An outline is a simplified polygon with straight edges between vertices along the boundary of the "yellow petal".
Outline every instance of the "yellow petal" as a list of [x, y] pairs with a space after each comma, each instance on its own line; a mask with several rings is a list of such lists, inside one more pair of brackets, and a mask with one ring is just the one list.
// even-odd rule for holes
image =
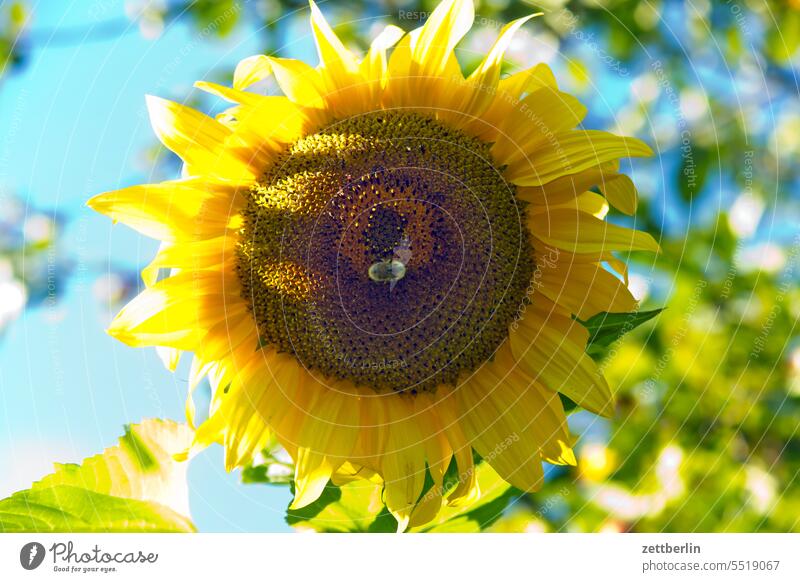
[[383, 480], [378, 474], [373, 471], [355, 463], [348, 461], [341, 465], [331, 478], [334, 485], [339, 486], [359, 480], [365, 480], [379, 485], [383, 485]]
[[441, 509], [442, 505], [442, 491], [441, 484], [434, 483], [432, 487], [421, 496], [413, 510], [409, 518], [408, 527], [416, 527], [424, 525], [432, 521], [437, 515]]
[[231, 471], [236, 467], [252, 463], [256, 453], [264, 448], [273, 438], [268, 427], [257, 414], [253, 414], [248, 417], [246, 422], [240, 423], [238, 432], [227, 431], [222, 443], [225, 448], [225, 466], [227, 471]]
[[[521, 369], [517, 365], [510, 345], [507, 341], [497, 349], [493, 360], [486, 363], [475, 377], [474, 382], [483, 389], [485, 395], [494, 393], [496, 406], [504, 402], [505, 415], [503, 419], [505, 427], [518, 434], [523, 444], [509, 446], [523, 449], [535, 447], [543, 454], [560, 452], [562, 447], [555, 445], [559, 441], [566, 442], [570, 440], [563, 408], [558, 397], [543, 388]], [[493, 450], [494, 455], [499, 453]]]
[[435, 401], [426, 393], [416, 395], [414, 402], [414, 406], [417, 417], [416, 421], [421, 429], [429, 473], [433, 482], [431, 486], [418, 501], [410, 517], [409, 528], [425, 524], [433, 520], [441, 509], [443, 492], [443, 478], [452, 458], [452, 449], [445, 434]]
[[233, 379], [234, 373], [238, 368], [226, 361], [218, 362], [209, 369], [207, 377], [211, 390], [211, 401], [209, 405], [209, 416], [214, 415], [220, 408], [226, 395], [226, 390], [230, 385]]
[[541, 63], [529, 69], [519, 72], [499, 81], [498, 87], [493, 100], [485, 111], [477, 118], [463, 126], [466, 131], [488, 142], [496, 142], [498, 135], [504, 134], [504, 127], [509, 121], [512, 112], [520, 107], [521, 101], [524, 95], [544, 87], [548, 87], [557, 91], [557, 86], [554, 75], [546, 64]]
[[263, 103], [268, 101], [268, 97], [257, 94], [228, 87], [214, 83], [203, 81], [195, 81], [194, 86], [206, 92], [224, 99], [231, 102], [257, 107]]
[[237, 229], [240, 225], [239, 210], [245, 203], [238, 190], [249, 187], [249, 183], [243, 183], [191, 178], [183, 180], [135, 186], [98, 195], [88, 201], [87, 205], [94, 210], [125, 224], [147, 236], [165, 241], [194, 240], [223, 236], [229, 229]]
[[457, 399], [451, 390], [443, 386], [437, 389], [437, 413], [441, 419], [444, 432], [450, 444], [458, 468], [458, 482], [448, 496], [448, 505], [455, 506], [466, 506], [477, 500], [480, 496], [480, 492], [473, 460], [473, 453], [471, 443], [464, 433], [457, 405]]
[[390, 416], [386, 446], [381, 462], [385, 486], [385, 503], [398, 522], [398, 531], [403, 531], [408, 527], [412, 513], [421, 494], [426, 474], [425, 451], [419, 426], [407, 398], [401, 396], [394, 399], [392, 406], [387, 406]]
[[517, 188], [517, 195], [522, 199], [536, 205], [547, 207], [569, 201], [602, 182], [606, 179], [611, 179], [617, 175], [618, 164], [615, 160], [583, 171], [572, 175], [567, 175], [553, 180], [541, 186], [522, 186]]
[[482, 116], [494, 100], [498, 86], [503, 58], [515, 35], [521, 26], [539, 13], [520, 18], [509, 23], [502, 29], [494, 44], [484, 59], [467, 79], [467, 85], [470, 90], [466, 91], [466, 100], [459, 107], [460, 111], [475, 117]]
[[313, 0], [309, 0], [311, 8], [311, 24], [320, 59], [319, 71], [325, 90], [325, 99], [328, 107], [335, 118], [341, 118], [361, 114], [379, 107], [379, 91], [381, 84], [381, 77], [374, 79], [365, 79], [354, 55], [345, 47], [329, 25]]
[[499, 91], [506, 94], [509, 97], [514, 97], [518, 99], [527, 93], [531, 93], [540, 88], [547, 87], [557, 90], [558, 88], [557, 81], [550, 67], [544, 63], [540, 63], [528, 69], [513, 74], [499, 81]]
[[508, 179], [521, 186], [540, 186], [563, 176], [571, 175], [612, 160], [628, 157], [640, 157], [652, 155], [652, 150], [639, 139], [616, 136], [605, 132], [592, 130], [574, 130], [558, 134], [542, 143], [540, 147], [527, 155], [524, 159], [519, 159], [509, 164], [506, 175]]
[[[242, 304], [234, 295], [226, 295], [226, 279], [218, 273], [207, 275], [200, 273], [180, 273], [161, 281], [143, 291], [119, 312], [108, 329], [109, 334], [131, 346], [161, 346], [193, 350], [204, 330], [226, 317], [225, 303]], [[236, 286], [234, 281], [228, 281], [231, 288]]]
[[353, 455], [353, 462], [377, 473], [381, 473], [381, 456], [386, 449], [390, 420], [388, 409], [399, 396], [376, 396], [372, 393], [362, 394], [359, 403], [360, 422], [361, 428]]
[[514, 36], [521, 26], [533, 17], [542, 15], [544, 13], [536, 13], [515, 20], [509, 23], [504, 26], [495, 42], [490, 50], [476, 69], [467, 79], [487, 87], [494, 87], [499, 81], [502, 62], [504, 56], [512, 41]]
[[621, 174], [617, 176], [600, 183], [600, 189], [603, 193], [610, 204], [625, 214], [631, 215], [635, 214], [637, 208], [638, 202], [637, 190], [631, 179], [625, 175]]
[[312, 119], [319, 118], [319, 113], [315, 110], [309, 110], [293, 102], [285, 96], [267, 96], [260, 99], [258, 105], [240, 107], [236, 113], [236, 133], [251, 142], [258, 140], [265, 143], [265, 149], [280, 153], [285, 149], [286, 145], [295, 141], [308, 132], [312, 125]]
[[560, 398], [557, 394], [544, 388], [536, 382], [528, 383], [526, 390], [522, 391], [516, 405], [508, 411], [508, 416], [526, 440], [538, 443], [541, 456], [545, 460], [554, 464], [576, 464], [571, 448], [572, 439], [569, 434], [566, 417]]
[[[140, 274], [144, 285], [147, 287], [154, 285], [159, 279], [161, 272], [161, 266], [154, 260], [141, 270]], [[173, 246], [173, 243], [168, 241], [162, 241], [159, 247], [156, 257], [162, 253], [169, 252], [168, 250]]]
[[317, 500], [323, 491], [335, 469], [329, 459], [323, 454], [304, 447], [299, 447], [295, 464], [295, 496], [289, 508], [293, 510], [304, 507]]
[[423, 429], [423, 444], [425, 445], [427, 462], [434, 480], [440, 482], [446, 472], [452, 458], [452, 449], [446, 436], [442, 419], [435, 399], [428, 393], [417, 394], [414, 400], [414, 408], [417, 415], [417, 421]]
[[474, 8], [472, 0], [445, 0], [438, 5], [431, 14], [422, 28], [412, 50], [412, 74], [424, 76], [441, 76], [446, 70], [455, 47], [471, 28], [474, 18]]
[[536, 268], [539, 275], [535, 277], [535, 287], [549, 299], [567, 308], [581, 319], [585, 320], [600, 312], [630, 312], [637, 309], [638, 304], [624, 283], [597, 263], [571, 263], [566, 260], [553, 265]]
[[186, 173], [191, 176], [209, 175], [234, 180], [246, 180], [255, 178], [261, 171], [250, 165], [254, 162], [252, 152], [240, 149], [226, 147], [228, 138], [232, 135], [231, 130], [221, 123], [193, 109], [180, 104], [153, 96], [147, 96], [147, 105], [152, 126], [159, 140], [184, 161]]
[[460, 110], [468, 94], [474, 90], [466, 84], [459, 64], [453, 52], [449, 53], [441, 67], [433, 71], [423, 71], [413, 59], [413, 51], [423, 30], [419, 27], [401, 39], [393, 51], [388, 64], [386, 87], [383, 94], [383, 103], [388, 108], [402, 108], [408, 110], [416, 110], [443, 120], [453, 126], [461, 127], [466, 121]]
[[659, 245], [648, 233], [614, 225], [583, 212], [557, 209], [547, 213], [531, 213], [528, 222], [531, 233], [546, 244], [575, 253], [599, 253], [617, 250], [623, 251], [640, 250], [659, 252]]
[[420, 28], [402, 36], [395, 46], [387, 63], [387, 75], [390, 81], [396, 81], [398, 88], [407, 86], [410, 81], [409, 77], [410, 73], [412, 52], [412, 44], [418, 36]]
[[313, 0], [309, 0], [311, 12], [311, 21], [314, 38], [317, 46], [321, 67], [337, 86], [343, 86], [352, 82], [354, 77], [358, 72], [358, 64], [352, 53], [345, 47], [326, 21], [323, 15]]
[[539, 307], [547, 302], [537, 301], [534, 305], [528, 306], [524, 315], [510, 333], [510, 349], [521, 369], [537, 382], [553, 392], [561, 392], [581, 406], [597, 414], [608, 415], [613, 414], [613, 397], [607, 383], [594, 362], [585, 352], [589, 333], [576, 321], [551, 309]]
[[173, 372], [176, 370], [182, 352], [179, 349], [156, 346], [156, 352], [162, 363], [168, 371]]
[[225, 450], [225, 464], [227, 471], [252, 461], [253, 455], [274, 437], [271, 427], [271, 421], [286, 414], [291, 400], [284, 395], [296, 385], [298, 367], [293, 357], [265, 350], [256, 353], [251, 347], [247, 354], [249, 358], [231, 366], [233, 373], [228, 379], [227, 390], [215, 390], [212, 406], [217, 405], [208, 420], [198, 427], [196, 438], [201, 444], [221, 439]]
[[269, 59], [264, 55], [256, 55], [244, 59], [238, 63], [233, 76], [233, 86], [235, 89], [242, 90], [269, 77], [272, 73], [272, 71]]
[[315, 393], [315, 398], [310, 399], [305, 407], [297, 412], [295, 433], [287, 436], [299, 445], [324, 454], [332, 463], [335, 470], [352, 455], [360, 428], [360, 421], [358, 396], [347, 391], [345, 386], [329, 386], [319, 381], [307, 372], [305, 375], [303, 391]]
[[258, 343], [258, 331], [252, 316], [252, 307], [242, 301], [237, 305], [233, 303], [220, 307], [225, 309], [226, 317], [209, 328], [203, 337], [203, 341], [196, 349], [196, 355], [200, 356], [207, 361], [215, 361], [227, 357], [242, 344], [247, 343], [250, 349]]
[[628, 269], [627, 264], [623, 261], [614, 257], [612, 253], [604, 253], [600, 258], [615, 272], [621, 277], [626, 287], [629, 285]]
[[359, 66], [363, 77], [367, 80], [383, 83], [387, 67], [387, 59], [386, 52], [398, 42], [402, 38], [405, 33], [401, 28], [393, 25], [388, 25], [384, 29], [372, 42], [367, 55]]
[[164, 243], [146, 269], [150, 286], [155, 282], [155, 277], [160, 270], [176, 268], [183, 270], [219, 270], [236, 258], [236, 245], [238, 238], [232, 232], [223, 236], [195, 241], [182, 242], [178, 244], [172, 244]]
[[593, 192], [586, 192], [577, 197], [576, 200], [575, 209], [590, 214], [598, 219], [602, 219], [606, 217], [610, 209], [607, 200]]
[[588, 191], [565, 202], [560, 202], [555, 204], [535, 205], [530, 207], [530, 214], [541, 213], [546, 213], [556, 209], [578, 211], [586, 213], [600, 219], [605, 218], [610, 208], [606, 198], [594, 192]]
[[525, 491], [536, 491], [543, 483], [542, 457], [540, 448], [544, 444], [531, 437], [527, 430], [532, 420], [519, 424], [520, 415], [515, 412], [515, 407], [520, 407], [530, 381], [510, 371], [496, 375], [487, 373], [489, 366], [485, 365], [474, 377], [457, 388], [457, 394], [461, 404], [461, 413], [466, 434], [479, 454], [491, 465], [504, 480]]
[[525, 165], [528, 160], [538, 159], [541, 155], [537, 149], [551, 147], [561, 141], [565, 131], [572, 129], [581, 122], [588, 111], [575, 97], [549, 87], [542, 87], [526, 96], [517, 107], [511, 109], [502, 127], [503, 133], [497, 137], [497, 141], [491, 150], [497, 162], [509, 166], [509, 176], [512, 180], [514, 168]]
[[284, 96], [265, 96], [239, 90], [208, 82], [196, 82], [195, 86], [204, 91], [240, 105], [225, 112], [226, 125], [233, 130], [226, 142], [229, 148], [239, 148], [249, 152], [261, 170], [267, 167], [276, 156], [284, 151], [286, 144], [296, 140], [306, 129], [308, 119], [303, 110]]
[[390, 107], [399, 107], [417, 109], [458, 126], [466, 122], [459, 109], [465, 101], [465, 93], [472, 90], [464, 84], [463, 74], [453, 51], [455, 46], [470, 28], [474, 17], [474, 8], [471, 0], [446, 0], [438, 5], [421, 28], [416, 29], [401, 39], [391, 56], [388, 68], [388, 78], [383, 101]]
[[277, 81], [284, 94], [292, 101], [305, 107], [320, 109], [325, 108], [325, 90], [319, 72], [302, 61], [291, 59], [276, 58], [268, 57]]

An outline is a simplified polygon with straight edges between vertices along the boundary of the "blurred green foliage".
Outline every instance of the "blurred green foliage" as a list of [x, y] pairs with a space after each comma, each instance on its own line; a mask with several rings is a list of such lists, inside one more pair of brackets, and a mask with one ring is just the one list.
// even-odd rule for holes
[[[797, 270], [798, 238], [779, 271], [748, 270], [745, 262], [735, 256], [742, 251], [722, 219], [715, 237], [698, 233], [690, 243], [700, 251], [688, 255], [678, 270], [664, 270], [670, 285], [670, 307], [661, 314], [655, 324], [646, 325], [625, 337], [603, 364], [610, 382], [618, 388], [618, 410], [613, 420], [602, 426], [578, 446], [579, 468], [556, 475], [548, 485], [549, 491], [526, 500], [534, 510], [542, 512], [536, 522], [544, 529], [590, 531], [606, 529], [628, 531], [800, 531], [800, 483], [800, 435], [797, 431], [800, 417], [800, 353], [795, 339], [800, 311], [800, 292], [793, 278]], [[543, 510], [542, 502], [557, 491], [559, 511]], [[707, 260], [711, 255], [729, 268], [709, 271]], [[682, 243], [670, 242], [664, 254], [681, 251]]]
[[25, 3], [21, 1], [16, 1], [0, 5], [0, 78], [9, 70], [21, 66], [24, 52], [20, 47], [28, 17], [28, 11]]

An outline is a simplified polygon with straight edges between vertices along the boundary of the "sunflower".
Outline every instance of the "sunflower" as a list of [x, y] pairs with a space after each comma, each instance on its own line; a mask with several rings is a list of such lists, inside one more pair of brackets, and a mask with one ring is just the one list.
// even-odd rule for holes
[[[294, 509], [316, 501], [326, 484], [365, 478], [384, 485], [384, 501], [402, 529], [432, 521], [443, 504], [467, 504], [478, 498], [473, 450], [507, 482], [527, 492], [543, 484], [543, 463], [575, 464], [560, 393], [591, 412], [608, 416], [614, 408], [611, 390], [586, 350], [588, 333], [579, 321], [600, 312], [632, 312], [637, 304], [625, 286], [626, 268], [613, 251], [659, 250], [651, 235], [604, 222], [609, 205], [633, 215], [638, 195], [630, 179], [619, 172], [619, 158], [652, 154], [640, 140], [577, 128], [587, 111], [575, 98], [560, 91], [549, 68], [541, 64], [501, 79], [502, 58], [515, 33], [530, 17], [510, 22], [472, 74], [464, 76], [453, 50], [472, 26], [474, 11], [471, 0], [445, 0], [421, 27], [408, 33], [388, 25], [360, 60], [343, 45], [312, 0], [311, 25], [321, 61], [316, 69], [298, 60], [259, 55], [245, 59], [235, 69], [233, 88], [200, 81], [197, 87], [233, 104], [214, 119], [178, 103], [148, 96], [147, 104], [155, 133], [185, 163], [181, 180], [130, 187], [93, 197], [88, 206], [163, 242], [155, 258], [142, 273], [145, 289], [114, 318], [108, 333], [131, 346], [155, 346], [172, 371], [182, 351], [193, 352], [187, 414], [193, 423], [192, 389], [207, 376], [213, 391], [208, 419], [197, 427], [196, 446], [222, 442], [228, 469], [247, 464], [265, 444], [277, 440], [296, 462]], [[257, 91], [271, 81], [281, 89], [279, 96]], [[455, 485], [444, 486], [450, 464], [458, 470]]]

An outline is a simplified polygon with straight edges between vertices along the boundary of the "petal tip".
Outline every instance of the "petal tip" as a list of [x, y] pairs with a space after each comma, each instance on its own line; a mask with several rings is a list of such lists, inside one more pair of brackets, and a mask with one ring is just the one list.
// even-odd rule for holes
[[393, 512], [393, 514], [398, 524], [396, 532], [397, 534], [403, 533], [407, 530], [410, 520], [410, 515], [406, 514], [401, 514]]
[[97, 212], [102, 213], [103, 204], [102, 202], [103, 194], [99, 194], [101, 195], [96, 195], [90, 198], [85, 202], [85, 206]]
[[321, 490], [317, 491], [307, 486], [304, 487], [300, 486], [297, 491], [294, 498], [289, 506], [289, 510], [296, 510], [301, 509], [309, 505], [318, 499], [322, 492]]
[[153, 108], [156, 108], [163, 105], [167, 100], [158, 96], [150, 94], [145, 94], [145, 101], [148, 111], [152, 112]]

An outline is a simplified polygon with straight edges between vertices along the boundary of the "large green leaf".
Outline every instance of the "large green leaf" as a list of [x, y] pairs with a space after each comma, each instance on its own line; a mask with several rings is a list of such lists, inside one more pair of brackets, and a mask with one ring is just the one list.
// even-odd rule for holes
[[106, 449], [103, 453], [86, 459], [80, 464], [56, 464], [55, 472], [34, 483], [30, 489], [18, 492], [0, 502], [0, 532], [81, 532], [90, 531], [113, 532], [190, 532], [195, 530], [188, 516], [188, 492], [186, 480], [186, 461], [177, 461], [173, 456], [182, 454], [191, 444], [193, 433], [187, 426], [164, 420], [145, 420], [141, 424], [129, 426], [117, 445]]
[[658, 315], [663, 309], [654, 310], [625, 313], [600, 313], [581, 323], [588, 329], [590, 335], [586, 352], [594, 358], [603, 357], [608, 347], [627, 333]]

